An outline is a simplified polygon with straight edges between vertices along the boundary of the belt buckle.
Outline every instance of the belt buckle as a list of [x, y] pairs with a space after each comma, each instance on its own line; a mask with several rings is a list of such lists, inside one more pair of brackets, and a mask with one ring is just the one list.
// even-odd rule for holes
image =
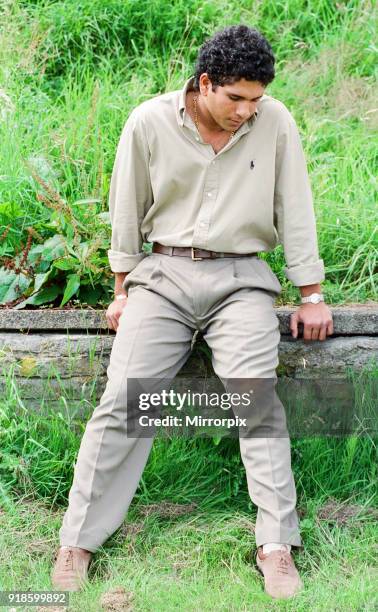
[[196, 250], [198, 250], [194, 247], [191, 247], [191, 258], [193, 261], [202, 260], [204, 259], [201, 257], [195, 257], [194, 252]]

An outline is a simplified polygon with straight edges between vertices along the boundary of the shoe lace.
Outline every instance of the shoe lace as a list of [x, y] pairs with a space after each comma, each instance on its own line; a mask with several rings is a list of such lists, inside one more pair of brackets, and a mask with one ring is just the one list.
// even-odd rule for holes
[[73, 553], [72, 549], [68, 549], [64, 551], [63, 561], [62, 559], [62, 561], [65, 569], [73, 569]]
[[277, 571], [282, 574], [288, 574], [289, 562], [286, 555], [282, 554], [280, 554], [280, 555], [277, 559]]

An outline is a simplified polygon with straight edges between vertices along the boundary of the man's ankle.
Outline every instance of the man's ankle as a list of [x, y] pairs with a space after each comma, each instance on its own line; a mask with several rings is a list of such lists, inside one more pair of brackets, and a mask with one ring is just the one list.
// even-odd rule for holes
[[267, 554], [275, 550], [282, 550], [286, 552], [291, 552], [291, 544], [271, 542], [273, 543], [268, 543], [264, 544], [262, 548], [263, 554]]
[[89, 552], [88, 550], [77, 546], [67, 545], [61, 545], [59, 546], [60, 550], [64, 550], [70, 548], [77, 548], [79, 550], [83, 550], [81, 551], [87, 552], [92, 554], [90, 550]]

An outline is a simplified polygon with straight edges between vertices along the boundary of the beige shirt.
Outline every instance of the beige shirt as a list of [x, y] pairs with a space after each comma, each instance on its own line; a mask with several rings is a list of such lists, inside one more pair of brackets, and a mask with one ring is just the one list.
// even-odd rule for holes
[[272, 250], [282, 242], [286, 264], [284, 274], [296, 287], [324, 281], [324, 260], [319, 259], [315, 218], [308, 174], [300, 137], [294, 118], [283, 103], [265, 93], [258, 103], [256, 113], [237, 130], [233, 137], [216, 155], [211, 144], [204, 143], [185, 107], [186, 90], [192, 88], [193, 76], [187, 80], [183, 89], [159, 95], [142, 103], [131, 112], [124, 126], [118, 146], [110, 185], [109, 206], [112, 227], [111, 248], [107, 251], [112, 272], [129, 272], [147, 255], [142, 249], [143, 242], [158, 242], [168, 246], [196, 247], [221, 252], [246, 253]]

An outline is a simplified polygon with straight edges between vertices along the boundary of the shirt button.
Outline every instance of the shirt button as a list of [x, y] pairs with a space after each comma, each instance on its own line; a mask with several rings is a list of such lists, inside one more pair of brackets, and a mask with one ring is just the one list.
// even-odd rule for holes
[[207, 192], [207, 196], [210, 197], [211, 197], [212, 193], [211, 192]]
[[199, 137], [196, 137], [196, 141], [199, 141]]
[[200, 226], [203, 227], [207, 224], [204, 222], [200, 222]]
[[212, 161], [212, 165], [215, 165], [216, 162], [214, 161]]

